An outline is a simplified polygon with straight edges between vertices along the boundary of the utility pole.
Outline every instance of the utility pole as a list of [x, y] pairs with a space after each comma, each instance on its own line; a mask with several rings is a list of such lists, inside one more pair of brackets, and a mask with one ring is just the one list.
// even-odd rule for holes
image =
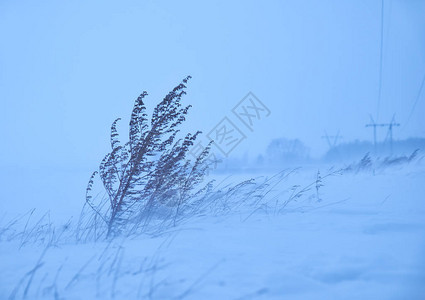
[[376, 129], [378, 126], [382, 126], [382, 124], [377, 124], [373, 119], [371, 115], [370, 114], [371, 123], [367, 124], [366, 123], [366, 127], [373, 127], [373, 132], [374, 144], [374, 148], [375, 156], [377, 153], [377, 134]]
[[[337, 133], [337, 134], [333, 136], [334, 135], [329, 136], [327, 132], [325, 130], [325, 135], [320, 138], [325, 139], [326, 139], [327, 143], [328, 143], [329, 149], [330, 149], [336, 146], [339, 140], [343, 138], [339, 133], [339, 129]], [[333, 141], [330, 140], [333, 139]]]
[[395, 117], [393, 114], [393, 117], [390, 123], [375, 123], [372, 117], [370, 115], [371, 121], [371, 123], [367, 124], [366, 123], [366, 127], [373, 127], [374, 143], [374, 147], [375, 155], [377, 152], [377, 127], [388, 127], [388, 129], [387, 138], [389, 135], [390, 141], [390, 150], [392, 155], [393, 149], [393, 127], [396, 126], [400, 126], [400, 124], [395, 122]]
[[396, 127], [400, 126], [400, 124], [395, 122], [395, 115], [393, 115], [393, 117], [390, 123], [386, 124], [383, 125], [388, 126], [388, 132], [387, 137], [389, 134], [390, 142], [390, 150], [391, 156], [393, 153], [393, 127], [396, 126]]

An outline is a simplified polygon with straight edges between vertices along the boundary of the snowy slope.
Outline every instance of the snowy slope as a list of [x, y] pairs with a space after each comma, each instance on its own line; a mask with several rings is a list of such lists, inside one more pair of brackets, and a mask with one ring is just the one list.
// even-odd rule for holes
[[[12, 226], [6, 219], [1, 220], [0, 265], [0, 299], [162, 299], [425, 299], [425, 165], [418, 163], [374, 171], [350, 172], [329, 176], [323, 179], [318, 198], [314, 185], [282, 209], [278, 209], [294, 192], [313, 183], [317, 178], [317, 168], [301, 169], [276, 185], [269, 195], [254, 205], [252, 201], [233, 208], [215, 210], [187, 218], [176, 227], [167, 229], [159, 234], [148, 234], [129, 239], [118, 238], [110, 242], [104, 241], [77, 243], [67, 228], [57, 226], [51, 246], [40, 240], [43, 236], [35, 221], [31, 220], [23, 232], [28, 215]], [[320, 166], [321, 174], [327, 174], [326, 167]], [[34, 241], [31, 236], [38, 235], [38, 240]]]

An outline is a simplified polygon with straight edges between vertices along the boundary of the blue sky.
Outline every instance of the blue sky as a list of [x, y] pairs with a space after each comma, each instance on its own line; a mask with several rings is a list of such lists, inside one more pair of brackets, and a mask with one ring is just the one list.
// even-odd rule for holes
[[0, 150], [0, 165], [17, 166], [95, 166], [109, 149], [109, 126], [116, 117], [123, 117], [123, 134], [134, 100], [143, 89], [149, 92], [148, 105], [153, 106], [186, 75], [192, 75], [185, 103], [194, 105], [185, 129], [209, 131], [251, 90], [271, 111], [270, 116], [260, 122], [231, 155], [256, 155], [264, 151], [271, 139], [280, 137], [299, 138], [312, 148], [312, 154], [318, 155], [326, 150], [327, 145], [321, 137], [325, 129], [330, 134], [340, 131], [346, 141], [357, 139], [371, 139], [373, 133], [364, 127], [371, 113], [379, 122], [388, 122], [394, 113], [402, 126], [394, 131], [395, 138], [425, 136], [425, 90], [421, 93], [413, 115], [409, 116], [425, 74], [425, 1], [384, 0], [384, 31], [382, 97], [378, 106], [381, 1], [246, 1], [240, 2], [156, 1], [17, 1], [1, 0], [0, 5], [0, 97], [1, 105], [0, 132], [2, 143]]

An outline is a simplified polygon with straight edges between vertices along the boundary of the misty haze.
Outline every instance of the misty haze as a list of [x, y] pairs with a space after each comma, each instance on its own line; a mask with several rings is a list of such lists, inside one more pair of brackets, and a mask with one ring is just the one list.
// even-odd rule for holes
[[376, 0], [364, 1], [310, 0], [209, 2], [128, 0], [120, 1], [4, 1], [0, 1], [0, 117], [0, 299], [425, 299], [425, 31], [425, 1]]

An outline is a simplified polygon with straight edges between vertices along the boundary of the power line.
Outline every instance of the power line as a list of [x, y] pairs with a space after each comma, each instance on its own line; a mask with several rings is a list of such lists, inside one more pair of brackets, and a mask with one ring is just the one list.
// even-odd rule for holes
[[420, 87], [420, 88], [417, 95], [414, 103], [411, 110], [408, 118], [404, 126], [405, 127], [406, 127], [412, 116], [415, 110], [417, 104], [420, 98], [422, 91], [423, 88], [425, 83], [425, 73]]
[[384, 32], [383, 34], [384, 28], [384, 0], [382, 0], [381, 3], [381, 22], [380, 41], [380, 56], [379, 75], [379, 87], [378, 94], [377, 113], [377, 121], [379, 121], [379, 115], [380, 105], [382, 90], [382, 77], [383, 57], [383, 38]]

